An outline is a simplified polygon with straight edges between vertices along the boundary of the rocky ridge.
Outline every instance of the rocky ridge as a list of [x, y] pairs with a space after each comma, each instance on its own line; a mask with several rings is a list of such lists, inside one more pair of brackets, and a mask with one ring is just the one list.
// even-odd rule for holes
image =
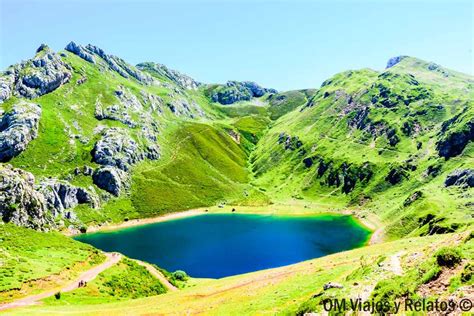
[[72, 75], [70, 66], [62, 61], [60, 56], [54, 52], [46, 45], [42, 44], [37, 50], [34, 58], [12, 66], [7, 69], [0, 77], [0, 103], [12, 96], [16, 96], [25, 97], [31, 99], [53, 91], [70, 80]]
[[190, 77], [175, 70], [169, 68], [162, 64], [150, 62], [143, 63], [137, 64], [137, 68], [143, 71], [147, 71], [166, 78], [170, 80], [183, 89], [193, 90], [197, 90], [202, 84]]
[[128, 78], [132, 77], [139, 82], [145, 85], [149, 85], [154, 84], [153, 78], [149, 75], [141, 71], [135, 67], [127, 63], [122, 59], [116, 56], [105, 53], [104, 50], [96, 46], [89, 44], [85, 46], [79, 45], [74, 42], [70, 42], [64, 49], [68, 51], [91, 63], [98, 63], [98, 58], [101, 58], [108, 66], [112, 70], [116, 72], [124, 78]]

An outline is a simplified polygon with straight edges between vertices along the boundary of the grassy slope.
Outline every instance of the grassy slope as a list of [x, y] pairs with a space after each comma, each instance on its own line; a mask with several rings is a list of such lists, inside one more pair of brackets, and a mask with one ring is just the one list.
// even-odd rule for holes
[[73, 240], [56, 232], [44, 233], [15, 226], [11, 224], [2, 224], [0, 228], [0, 301], [11, 299], [10, 295], [29, 294], [42, 289], [43, 283], [34, 281], [48, 276], [51, 284], [47, 286], [76, 275], [79, 271], [87, 270], [90, 266], [103, 261], [104, 257], [93, 247]]
[[[444, 188], [443, 182], [447, 174], [457, 168], [466, 168], [473, 165], [473, 143], [469, 144], [461, 155], [446, 161], [437, 154], [435, 144], [442, 123], [468, 107], [467, 117], [473, 117], [472, 98], [474, 91], [472, 87], [472, 78], [454, 73], [447, 78], [437, 73], [430, 73], [421, 61], [409, 57], [384, 73], [391, 75], [404, 75], [399, 77], [393, 76], [386, 80], [373, 70], [351, 71], [339, 74], [328, 80], [312, 100], [313, 106], [294, 111], [279, 119], [262, 139], [255, 151], [252, 162], [257, 185], [268, 188], [268, 193], [274, 200], [295, 198], [332, 203], [335, 208], [370, 209], [389, 224], [388, 235], [393, 238], [410, 234], [414, 235], [425, 234], [436, 225], [442, 230], [454, 230], [471, 222], [468, 218], [470, 194], [455, 188]], [[385, 136], [374, 137], [359, 129], [349, 127], [348, 121], [353, 117], [346, 95], [352, 95], [352, 102], [365, 103], [377, 84], [389, 85], [394, 93], [407, 97], [417, 97], [425, 87], [430, 93], [429, 97], [413, 102], [408, 106], [401, 103], [393, 108], [372, 105], [369, 119], [373, 122], [382, 122], [395, 130], [399, 138], [399, 143], [392, 147]], [[318, 177], [317, 166], [319, 159], [330, 162], [336, 170], [345, 164], [357, 168], [367, 163], [374, 174], [369, 181], [358, 181], [353, 191], [348, 194], [341, 193], [341, 186], [327, 185], [328, 173]], [[408, 162], [417, 168], [408, 172], [400, 184], [392, 185], [385, 180], [390, 170]], [[303, 143], [302, 150], [287, 150], [277, 141], [281, 132], [298, 137]], [[403, 124], [413, 117], [424, 129], [418, 135], [407, 136], [402, 131]], [[422, 190], [423, 198], [408, 206], [403, 206], [405, 199], [418, 190]], [[426, 176], [427, 167], [438, 165], [442, 166], [438, 177]], [[418, 225], [429, 215], [436, 216], [434, 225]], [[414, 75], [421, 87], [410, 85], [407, 73]], [[313, 166], [306, 168], [302, 160], [309, 157], [315, 157]], [[417, 143], [422, 143], [422, 148], [418, 150]]]
[[[369, 286], [373, 287], [380, 279], [393, 277], [393, 273], [389, 270], [379, 269], [379, 273], [365, 274], [355, 283], [354, 275], [360, 273], [360, 267], [373, 266], [391, 256], [403, 252], [402, 261], [402, 267], [407, 270], [430, 257], [434, 250], [439, 248], [443, 245], [452, 245], [459, 242], [459, 235], [438, 235], [420, 238], [404, 239], [386, 244], [373, 245], [312, 260], [285, 267], [267, 270], [216, 280], [211, 280], [199, 284], [194, 287], [154, 297], [124, 302], [99, 305], [41, 307], [13, 310], [10, 314], [21, 314], [26, 312], [33, 315], [37, 313], [61, 314], [67, 311], [70, 314], [95, 315], [107, 313], [112, 313], [118, 315], [148, 313], [192, 313], [247, 315], [265, 311], [272, 314], [293, 314], [306, 301], [313, 295], [321, 292], [323, 284], [330, 281], [342, 283], [345, 287], [344, 292], [354, 296], [364, 293], [365, 288]], [[416, 251], [419, 255], [413, 256]]]
[[[414, 73], [417, 79], [434, 93], [429, 102], [416, 102], [408, 107], [399, 106], [396, 110], [374, 109], [369, 117], [374, 121], [385, 121], [396, 129], [401, 141], [392, 148], [385, 137], [378, 137], [374, 140], [362, 131], [348, 128], [347, 119], [340, 114], [347, 106], [343, 98], [335, 99], [336, 90], [342, 90], [358, 98], [367, 87], [378, 80], [378, 73], [368, 70], [340, 74], [316, 93], [314, 106], [301, 112], [298, 107], [315, 93], [289, 92], [287, 103], [277, 105], [267, 100], [258, 100], [258, 106], [251, 102], [228, 106], [210, 105], [200, 91], [188, 93], [210, 116], [198, 123], [174, 117], [166, 108], [162, 115], [153, 118], [163, 126], [159, 141], [163, 152], [160, 161], [142, 162], [134, 167], [131, 192], [118, 198], [113, 198], [98, 211], [83, 207], [75, 208], [78, 215], [85, 223], [118, 222], [127, 219], [153, 216], [167, 212], [227, 202], [237, 204], [267, 203], [271, 200], [318, 205], [327, 209], [368, 209], [384, 219], [391, 238], [428, 234], [428, 224], [420, 227], [419, 220], [431, 214], [441, 221], [433, 224], [449, 228], [468, 224], [466, 204], [472, 200], [472, 194], [456, 188], [445, 189], [442, 185], [445, 177], [452, 169], [471, 166], [474, 147], [471, 143], [460, 156], [445, 161], [436, 155], [434, 140], [442, 122], [459, 112], [462, 105], [472, 99], [472, 78], [454, 73], [447, 79], [442, 75], [425, 71], [426, 64], [414, 59], [407, 59], [388, 71], [394, 74]], [[158, 297], [104, 306], [71, 308], [77, 312], [88, 311], [104, 312], [111, 308], [115, 311], [164, 311], [178, 308], [202, 311], [248, 313], [261, 310], [292, 311], [327, 281], [345, 281], [337, 277], [353, 272], [364, 254], [374, 261], [382, 256], [400, 250], [430, 252], [428, 245], [451, 237], [437, 236], [427, 238], [397, 241], [389, 245], [377, 245], [278, 269], [202, 283], [195, 288]], [[90, 152], [97, 137], [93, 130], [99, 125], [118, 126], [123, 124], [110, 121], [98, 121], [93, 118], [95, 100], [100, 97], [102, 104], [114, 104], [113, 93], [121, 84], [137, 95], [143, 90], [159, 95], [166, 100], [170, 97], [164, 87], [145, 87], [107, 71], [102, 71], [73, 55], [64, 58], [76, 69], [71, 82], [58, 90], [35, 100], [43, 109], [39, 136], [22, 155], [12, 160], [12, 164], [34, 173], [37, 177], [48, 176], [67, 177], [75, 167], [90, 163]], [[374, 177], [363, 185], [357, 185], [350, 194], [343, 194], [340, 187], [328, 186], [315, 175], [315, 167], [305, 168], [301, 159], [314, 155], [333, 162], [336, 167], [346, 163], [359, 166], [368, 161], [374, 169]], [[414, 156], [417, 167], [401, 184], [391, 186], [386, 183], [385, 177], [389, 169]], [[405, 136], [400, 131], [408, 116], [420, 110], [428, 111], [418, 119], [427, 130], [414, 137]], [[277, 142], [280, 132], [300, 136], [306, 152], [284, 150]], [[413, 191], [421, 189], [424, 198], [404, 208], [403, 202]], [[433, 178], [423, 176], [429, 165], [442, 164], [441, 173]], [[240, 145], [227, 135], [229, 129], [239, 130], [243, 136]], [[410, 90], [403, 78], [393, 88], [400, 94]], [[77, 177], [71, 181], [78, 185], [92, 185], [89, 178]], [[67, 129], [89, 140], [83, 143], [76, 139], [70, 140]], [[89, 80], [77, 87], [75, 81], [85, 74]], [[68, 253], [76, 248], [74, 244], [58, 252]], [[13, 256], [21, 256], [29, 252], [21, 249]], [[57, 269], [61, 270], [75, 260], [65, 256], [69, 263]], [[53, 307], [54, 312], [64, 311], [64, 307]], [[22, 282], [15, 273], [12, 282]], [[417, 142], [424, 144], [419, 152], [416, 148]], [[15, 99], [2, 106], [7, 109]], [[195, 299], [196, 295], [204, 295], [203, 299]], [[10, 271], [13, 266], [10, 261], [7, 266]], [[73, 126], [75, 120], [80, 128]], [[387, 276], [381, 273], [376, 278]], [[98, 302], [105, 298], [99, 295]], [[290, 109], [297, 109], [285, 115]]]
[[159, 280], [158, 280], [148, 272], [146, 268], [129, 259], [123, 258], [120, 262], [101, 273], [92, 281], [88, 283], [86, 287], [79, 288], [70, 292], [62, 293], [59, 299], [52, 297], [45, 299], [45, 303], [49, 305], [67, 305], [90, 304], [96, 304], [107, 303], [115, 301], [126, 300], [163, 294], [166, 290]]

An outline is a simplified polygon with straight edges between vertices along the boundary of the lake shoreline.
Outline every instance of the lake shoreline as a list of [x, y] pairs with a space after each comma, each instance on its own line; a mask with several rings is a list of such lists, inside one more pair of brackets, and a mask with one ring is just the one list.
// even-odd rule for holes
[[[383, 226], [380, 221], [375, 215], [371, 216], [362, 216], [357, 211], [348, 209], [342, 210], [326, 209], [324, 210], [310, 207], [306, 208], [296, 207], [294, 205], [278, 204], [276, 205], [254, 206], [237, 206], [227, 205], [221, 208], [216, 206], [205, 208], [200, 208], [175, 212], [147, 218], [133, 219], [119, 223], [89, 226], [86, 233], [104, 232], [117, 230], [179, 219], [206, 214], [230, 214], [228, 213], [241, 214], [270, 215], [289, 216], [322, 216], [326, 215], [337, 216], [351, 216], [358, 224], [371, 232], [370, 236], [364, 246], [381, 243], [383, 239]], [[64, 235], [72, 237], [83, 234], [78, 229], [62, 231]], [[292, 211], [288, 211], [291, 207]]]

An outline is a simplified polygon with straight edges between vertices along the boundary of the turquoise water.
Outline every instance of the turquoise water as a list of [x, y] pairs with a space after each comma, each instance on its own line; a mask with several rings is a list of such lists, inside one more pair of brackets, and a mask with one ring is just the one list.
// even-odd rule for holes
[[286, 265], [354, 248], [363, 245], [371, 233], [359, 225], [350, 216], [274, 216], [239, 214], [206, 214], [186, 218], [129, 228], [111, 232], [78, 235], [75, 239], [92, 245], [106, 251], [118, 251], [130, 257], [150, 262], [170, 271], [183, 270], [193, 277], [217, 278]]

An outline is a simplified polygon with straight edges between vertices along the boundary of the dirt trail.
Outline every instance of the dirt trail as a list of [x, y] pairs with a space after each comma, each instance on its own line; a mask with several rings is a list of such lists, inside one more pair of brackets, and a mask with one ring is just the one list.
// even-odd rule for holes
[[79, 275], [80, 276], [63, 287], [52, 290], [47, 291], [36, 295], [30, 296], [16, 300], [12, 302], [4, 304], [0, 304], [0, 311], [17, 307], [21, 307], [31, 305], [38, 304], [40, 300], [52, 296], [58, 292], [68, 292], [77, 289], [80, 281], [90, 282], [99, 274], [113, 265], [120, 261], [122, 256], [117, 253], [105, 253], [106, 258], [105, 262], [86, 271]]
[[155, 277], [170, 291], [176, 291], [178, 290], [174, 285], [170, 283], [162, 273], [150, 264], [142, 261], [136, 260], [135, 260], [139, 265], [143, 266]]

